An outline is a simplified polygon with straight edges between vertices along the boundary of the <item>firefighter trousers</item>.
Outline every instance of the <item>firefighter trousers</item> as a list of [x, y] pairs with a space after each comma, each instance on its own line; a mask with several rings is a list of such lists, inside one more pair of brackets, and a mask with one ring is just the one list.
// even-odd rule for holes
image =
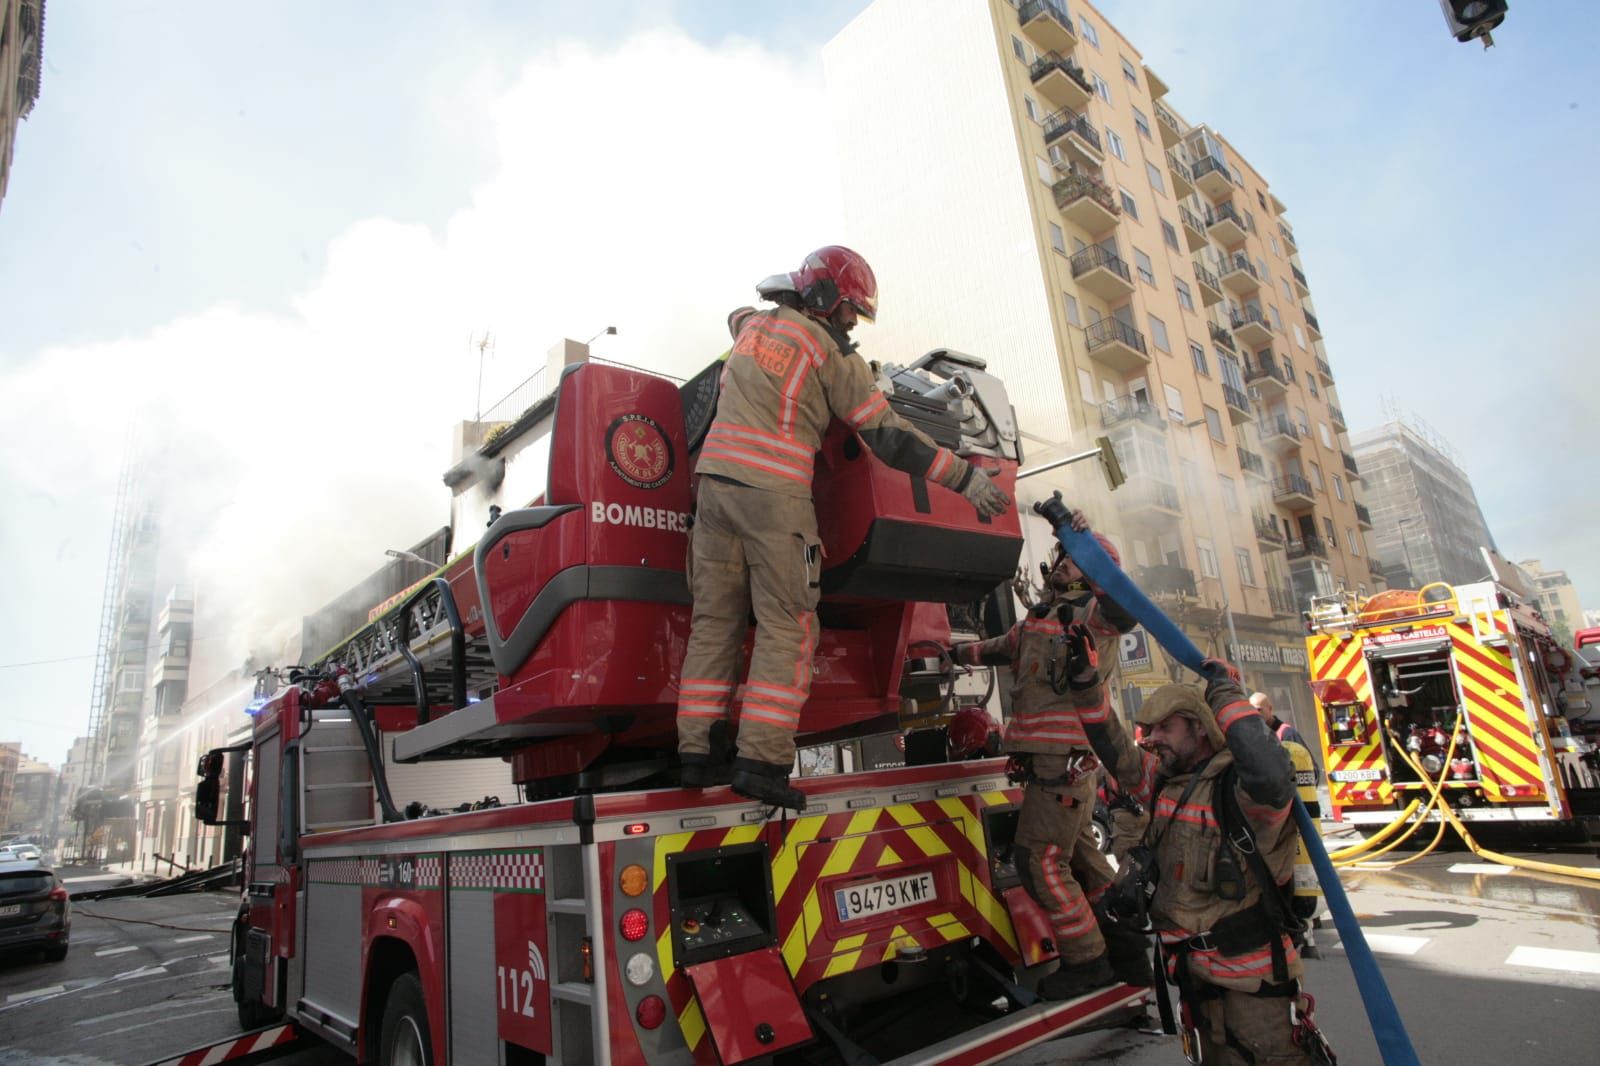
[[1194, 1020], [1200, 1036], [1203, 1063], [1230, 1066], [1313, 1066], [1318, 1060], [1294, 1042], [1289, 998], [1282, 996], [1262, 996], [1231, 989], [1211, 988], [1216, 994], [1194, 1008]]
[[[821, 549], [813, 501], [704, 476], [700, 481], [696, 518], [689, 535], [688, 581], [693, 600], [691, 629], [682, 670], [677, 718], [681, 754], [707, 754], [712, 724], [727, 718], [737, 694], [740, 706], [737, 734], [737, 755], [771, 765], [789, 767], [795, 756], [794, 736], [810, 689], [818, 630], [816, 608], [820, 593]], [[756, 627], [747, 680], [742, 690], [743, 648], [752, 612]]]
[[[1045, 786], [1032, 781], [1025, 787], [1014, 847], [1016, 867], [1025, 891], [1049, 913], [1057, 950], [1064, 966], [1088, 962], [1106, 954], [1106, 945], [1093, 909], [1114, 877], [1111, 867], [1094, 843], [1091, 822], [1097, 783], [1096, 775], [1089, 771], [1069, 784]], [[1047, 781], [1064, 776], [1068, 765], [1067, 755], [1033, 754], [1033, 776]]]

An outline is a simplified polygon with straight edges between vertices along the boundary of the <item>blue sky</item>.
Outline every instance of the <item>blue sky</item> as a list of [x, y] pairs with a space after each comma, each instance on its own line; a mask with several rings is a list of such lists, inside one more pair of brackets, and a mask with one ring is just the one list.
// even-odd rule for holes
[[[620, 325], [597, 353], [685, 372], [718, 348], [722, 310], [804, 248], [842, 238], [818, 50], [864, 3], [683, 3], [437, 4], [133, 4], [51, 7], [40, 103], [19, 132], [11, 184], [0, 210], [0, 454], [0, 550], [9, 565], [0, 662], [9, 697], [0, 735], [58, 762], [86, 716], [112, 489], [129, 419], [189, 455], [165, 475], [189, 496], [201, 595], [238, 603], [240, 634], [341, 590], [381, 560], [381, 551], [441, 525], [449, 424], [473, 410], [477, 364], [466, 343], [486, 331], [495, 337], [485, 401], [532, 372], [553, 340]], [[1223, 0], [1205, 5], [1107, 0], [1101, 7], [1172, 86], [1172, 102], [1189, 120], [1213, 123], [1243, 151], [1289, 206], [1352, 432], [1381, 421], [1385, 395], [1453, 442], [1504, 553], [1567, 568], [1590, 604], [1600, 606], [1595, 494], [1586, 483], [1595, 409], [1586, 297], [1596, 289], [1596, 40], [1600, 8], [1580, 0], [1516, 3], [1493, 51], [1453, 43], [1433, 1], [1272, 5]], [[804, 164], [780, 173], [754, 163], [741, 146], [771, 123], [785, 123], [806, 150]]]

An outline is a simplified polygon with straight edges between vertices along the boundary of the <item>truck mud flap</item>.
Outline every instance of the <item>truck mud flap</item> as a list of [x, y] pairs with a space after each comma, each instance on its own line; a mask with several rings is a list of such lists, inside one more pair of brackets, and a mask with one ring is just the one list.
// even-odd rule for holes
[[986, 1025], [888, 1062], [883, 1066], [925, 1066], [936, 1063], [946, 1066], [973, 1066], [996, 1061], [1045, 1041], [1096, 1028], [1108, 1017], [1142, 1004], [1147, 991], [1124, 985], [1115, 985], [1072, 1000], [1045, 1002], [1009, 1014]]
[[721, 1063], [730, 1065], [774, 1054], [813, 1039], [813, 1032], [783, 960], [776, 948], [766, 948], [688, 966], [684, 970], [693, 988]]
[[1030, 967], [1058, 958], [1058, 950], [1054, 942], [1054, 931], [1047, 912], [1019, 885], [1006, 890], [1002, 896], [1011, 919], [1024, 965]]
[[265, 1061], [267, 1052], [277, 1052], [300, 1041], [303, 1035], [293, 1023], [281, 1023], [232, 1037], [223, 1041], [190, 1050], [173, 1057], [165, 1058], [151, 1062], [146, 1066], [210, 1066], [215, 1063], [230, 1062], [245, 1066], [259, 1055]]

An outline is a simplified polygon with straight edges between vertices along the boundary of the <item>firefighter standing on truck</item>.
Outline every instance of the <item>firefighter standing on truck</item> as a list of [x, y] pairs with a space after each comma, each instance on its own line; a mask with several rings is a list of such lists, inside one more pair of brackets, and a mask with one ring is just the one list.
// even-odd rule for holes
[[804, 795], [787, 784], [795, 753], [794, 736], [811, 684], [822, 561], [812, 490], [815, 456], [834, 417], [848, 424], [877, 457], [894, 467], [963, 494], [984, 518], [1002, 514], [1012, 501], [984, 472], [935, 443], [893, 412], [848, 335], [860, 319], [875, 319], [877, 286], [867, 261], [846, 247], [827, 246], [808, 255], [798, 272], [758, 285], [759, 294], [778, 303], [772, 310], [738, 309], [728, 319], [735, 342], [723, 369], [716, 412], [696, 467], [699, 483], [695, 521], [690, 532], [689, 581], [694, 606], [677, 711], [682, 785], [695, 788], [705, 784], [712, 726], [726, 719], [741, 676], [741, 653], [749, 616], [756, 618], [756, 635], [741, 703], [732, 788], [736, 793], [784, 807], [804, 809]]
[[[1013, 850], [1017, 872], [1027, 893], [1049, 913], [1061, 967], [1040, 982], [1038, 994], [1051, 999], [1068, 999], [1118, 980], [1147, 987], [1154, 981], [1144, 938], [1108, 920], [1100, 901], [1114, 873], [1094, 841], [1091, 823], [1100, 766], [1084, 732], [1087, 723], [1113, 717], [1105, 699], [1099, 663], [1115, 663], [1115, 648], [1121, 634], [1133, 628], [1134, 619], [1090, 584], [1068, 555], [1058, 548], [1047, 570], [1044, 596], [1010, 632], [986, 641], [954, 645], [950, 657], [962, 665], [1013, 665], [1012, 714], [1006, 730], [1005, 748], [1025, 789]], [[1074, 512], [1074, 529], [1088, 528], [1080, 512]], [[1112, 543], [1097, 534], [1101, 546], [1115, 559]]]
[[1193, 685], [1166, 685], [1146, 699], [1136, 718], [1145, 731], [1142, 752], [1109, 733], [1093, 738], [1121, 783], [1153, 808], [1145, 845], [1135, 850], [1111, 897], [1117, 918], [1138, 925], [1146, 905], [1181, 998], [1185, 1044], [1192, 1061], [1211, 1063], [1327, 1063], [1333, 1060], [1310, 1015], [1311, 1001], [1299, 991], [1302, 964], [1292, 938], [1301, 926], [1288, 899], [1299, 840], [1291, 809], [1294, 787], [1288, 754], [1244, 696], [1233, 667], [1211, 659], [1212, 673], [1203, 698]]

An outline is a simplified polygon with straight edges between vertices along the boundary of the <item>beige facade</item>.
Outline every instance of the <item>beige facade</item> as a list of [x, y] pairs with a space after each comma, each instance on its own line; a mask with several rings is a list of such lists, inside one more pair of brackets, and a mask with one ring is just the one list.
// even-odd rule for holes
[[18, 123], [32, 110], [39, 93], [45, 0], [0, 0], [0, 202], [4, 199], [9, 180]]
[[[1022, 504], [1060, 488], [1120, 544], [1125, 567], [1210, 651], [1231, 649], [1254, 683], [1270, 689], [1309, 727], [1299, 613], [1315, 593], [1371, 590], [1358, 478], [1299, 250], [1280, 198], [1225, 136], [1181, 117], [1138, 50], [1088, 3], [1010, 2], [929, 5], [912, 0], [877, 0], [823, 49], [842, 165], [847, 240], [871, 260], [881, 282], [881, 316], [862, 341], [870, 357], [901, 363], [945, 344], [984, 357], [1007, 382], [1035, 464], [1105, 434], [1113, 440], [1129, 482], [1111, 495], [1091, 467], [1024, 481]], [[1129, 646], [1123, 679], [1138, 688], [1153, 687], [1168, 676], [1158, 651]], [[1027, 550], [1031, 563], [1042, 559], [1051, 537], [1036, 521]]]
[[1517, 565], [1529, 575], [1539, 596], [1539, 608], [1553, 629], [1569, 635], [1586, 625], [1586, 616], [1575, 588], [1564, 570], [1546, 570], [1538, 559], [1521, 560]]

